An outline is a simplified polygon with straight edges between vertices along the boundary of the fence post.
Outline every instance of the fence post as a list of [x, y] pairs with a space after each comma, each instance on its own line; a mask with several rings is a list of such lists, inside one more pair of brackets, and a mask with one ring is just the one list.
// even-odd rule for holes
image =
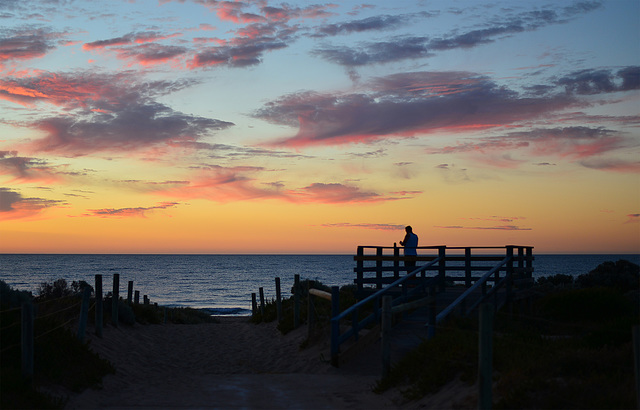
[[399, 253], [400, 248], [397, 247], [397, 243], [395, 241], [394, 244], [394, 263], [393, 261], [394, 267], [394, 277], [395, 279], [399, 279], [399, 265], [400, 265], [399, 261], [400, 255], [400, 251]]
[[357, 277], [357, 294], [361, 294], [363, 290], [363, 272], [364, 264], [363, 260], [364, 252], [364, 246], [358, 246], [357, 249], [356, 275]]
[[103, 332], [103, 299], [102, 278], [102, 274], [95, 274], [95, 297], [96, 301], [95, 318], [95, 333], [98, 337], [102, 338]]
[[282, 321], [282, 306], [281, 293], [280, 278], [276, 276], [275, 280], [276, 292], [276, 299], [277, 317], [277, 321], [280, 322]]
[[136, 290], [134, 293], [134, 304], [137, 305], [139, 304], [140, 295], [140, 291]]
[[383, 286], [382, 281], [383, 271], [382, 273], [383, 263], [383, 248], [381, 247], [377, 247], [376, 250], [376, 289], [382, 289]]
[[128, 281], [128, 287], [127, 302], [130, 306], [132, 304], [133, 288], [134, 281]]
[[83, 290], [80, 314], [78, 328], [78, 332], [77, 336], [80, 341], [84, 343], [84, 339], [86, 330], [90, 300], [91, 290], [87, 285]]
[[480, 305], [479, 320], [479, 349], [478, 380], [479, 391], [478, 410], [488, 410], [492, 408], [492, 349], [492, 337], [493, 327], [494, 307], [489, 303], [484, 303]]
[[260, 287], [259, 289], [260, 303], [260, 311], [263, 318], [264, 321], [264, 310], [265, 306], [264, 293], [263, 287]]
[[256, 293], [254, 292], [250, 295], [252, 295], [252, 314], [254, 317], [257, 313], [257, 308]]
[[436, 301], [437, 294], [435, 285], [430, 286], [428, 294], [429, 295], [428, 310], [427, 339], [431, 339], [435, 337], [436, 329], [437, 304], [437, 299]]
[[115, 327], [118, 327], [118, 315], [119, 293], [119, 274], [113, 274], [113, 282], [112, 305], [112, 322]]
[[300, 296], [299, 292], [300, 280], [300, 275], [295, 273], [294, 278], [294, 329], [299, 327], [300, 321]]
[[472, 273], [471, 262], [471, 249], [472, 248], [469, 247], [465, 248], [465, 287], [469, 288], [471, 285], [471, 277]]
[[446, 284], [446, 246], [438, 246], [438, 256], [440, 257], [439, 264], [439, 286], [441, 291], [444, 291]]
[[386, 378], [389, 374], [391, 363], [391, 355], [390, 351], [391, 347], [390, 339], [392, 322], [392, 314], [391, 310], [392, 298], [391, 296], [384, 296], [382, 300], [382, 306], [383, 306], [381, 330], [382, 346], [382, 379]]
[[33, 306], [30, 302], [22, 303], [21, 309], [22, 323], [21, 331], [22, 359], [22, 375], [27, 378], [31, 378], [34, 373], [34, 313]]
[[636, 387], [637, 404], [637, 408], [640, 409], [640, 326], [636, 325], [632, 328], [633, 339], [634, 363]]
[[[307, 300], [308, 298], [307, 308], [308, 312], [307, 317], [307, 338], [310, 339], [312, 335], [315, 324], [315, 320], [316, 318], [315, 313], [315, 309], [313, 297], [312, 293], [307, 292]], [[307, 290], [311, 289], [310, 288], [310, 281], [307, 281], [308, 287], [307, 285]]]
[[332, 318], [331, 321], [331, 362], [334, 367], [339, 367], [339, 345], [340, 333], [339, 322], [337, 318], [340, 313], [339, 302], [339, 286], [332, 286], [331, 291], [332, 295], [331, 304], [331, 314]]

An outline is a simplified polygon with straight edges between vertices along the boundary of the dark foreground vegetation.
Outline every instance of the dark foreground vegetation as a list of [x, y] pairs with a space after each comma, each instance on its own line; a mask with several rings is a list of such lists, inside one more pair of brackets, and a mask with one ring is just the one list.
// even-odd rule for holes
[[[640, 323], [640, 275], [638, 266], [626, 261], [603, 263], [589, 273], [575, 278], [563, 275], [540, 278], [531, 289], [531, 303], [498, 312], [494, 320], [493, 355], [494, 381], [493, 408], [636, 408], [631, 328]], [[0, 280], [0, 408], [63, 408], [66, 400], [58, 391], [79, 391], [100, 385], [103, 377], [116, 371], [111, 364], [91, 351], [89, 344], [80, 342], [77, 337], [77, 319], [82, 291], [88, 284], [84, 282], [67, 284], [63, 279], [50, 284], [42, 284], [36, 295], [12, 289]], [[478, 329], [477, 317], [454, 317], [438, 327], [437, 337], [426, 341], [394, 366], [388, 377], [378, 382], [375, 391], [380, 392], [393, 388], [400, 389], [408, 402], [436, 392], [451, 381], [459, 379], [471, 386], [477, 381]], [[118, 304], [119, 321], [122, 325], [172, 323], [200, 323], [214, 320], [209, 314], [186, 308], [166, 309], [152, 304], [130, 305], [119, 299]], [[34, 377], [24, 378], [21, 370], [20, 331], [20, 304], [31, 301], [36, 307]], [[313, 309], [321, 334], [327, 336], [331, 302], [314, 297]], [[308, 287], [330, 291], [319, 282], [306, 280], [300, 283], [300, 324], [305, 323], [308, 313]], [[277, 326], [283, 334], [293, 330], [293, 297], [283, 300], [283, 319]], [[272, 300], [266, 303], [265, 309], [252, 317], [253, 322], [275, 321], [277, 317], [276, 303]], [[344, 310], [356, 302], [353, 285], [340, 289], [340, 309]], [[105, 324], [109, 324], [112, 299], [108, 293], [104, 301]], [[91, 325], [95, 315], [92, 301], [89, 317]]]
[[[564, 409], [569, 408], [592, 409], [624, 409], [637, 407], [633, 363], [632, 326], [640, 324], [639, 272], [638, 266], [626, 261], [604, 263], [590, 273], [576, 278], [561, 276], [541, 278], [532, 290], [535, 294], [532, 304], [522, 311], [505, 309], [494, 317], [493, 357], [494, 381], [493, 398], [494, 408], [503, 409]], [[427, 341], [394, 366], [389, 377], [379, 382], [376, 391], [381, 392], [393, 387], [401, 389], [407, 400], [414, 400], [436, 392], [448, 383], [458, 378], [472, 386], [476, 382], [478, 371], [478, 318], [454, 317], [441, 325], [435, 338]]]
[[[60, 279], [51, 284], [42, 283], [34, 296], [29, 292], [11, 289], [5, 282], [0, 281], [0, 409], [59, 409], [64, 407], [67, 398], [60, 391], [80, 392], [87, 388], [100, 386], [103, 377], [116, 371], [112, 364], [101, 358], [90, 349], [90, 344], [79, 341], [77, 333], [82, 291], [88, 284], [84, 281], [74, 282], [69, 286], [65, 280]], [[199, 310], [186, 308], [173, 308], [165, 309], [152, 304], [129, 304], [121, 299], [118, 303], [119, 325], [130, 326], [136, 323], [145, 324], [175, 323], [185, 324], [215, 321], [211, 316]], [[32, 377], [25, 377], [22, 370], [21, 351], [21, 303], [32, 303], [36, 312], [34, 327], [34, 368]], [[104, 325], [111, 322], [112, 295], [108, 294], [104, 301]], [[91, 299], [88, 319], [92, 330], [95, 323], [95, 300]]]

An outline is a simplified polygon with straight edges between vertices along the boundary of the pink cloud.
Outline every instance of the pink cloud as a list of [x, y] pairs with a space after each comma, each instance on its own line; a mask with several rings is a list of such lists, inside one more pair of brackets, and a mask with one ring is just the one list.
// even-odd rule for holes
[[321, 227], [336, 228], [347, 228], [364, 229], [377, 230], [390, 231], [403, 230], [405, 227], [405, 225], [389, 224], [380, 224], [364, 223], [360, 224], [348, 223], [334, 223], [330, 224], [322, 224]]
[[629, 214], [627, 215], [628, 219], [625, 223], [639, 223], [640, 221], [640, 213], [635, 213], [637, 214]]
[[25, 198], [18, 192], [5, 188], [0, 187], [0, 220], [31, 219], [38, 217], [47, 209], [65, 206], [67, 202], [56, 200], [51, 200], [40, 198]]
[[152, 211], [170, 209], [180, 204], [176, 202], [163, 202], [155, 206], [147, 207], [117, 208], [108, 208], [88, 210], [89, 211], [81, 216], [85, 217], [117, 218], [146, 218], [148, 213]]

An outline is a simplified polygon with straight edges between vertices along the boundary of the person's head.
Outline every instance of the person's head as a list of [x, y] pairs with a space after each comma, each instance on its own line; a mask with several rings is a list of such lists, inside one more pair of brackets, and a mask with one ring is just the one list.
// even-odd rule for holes
[[408, 233], [412, 233], [412, 227], [410, 226], [406, 226], [405, 229], [406, 232]]

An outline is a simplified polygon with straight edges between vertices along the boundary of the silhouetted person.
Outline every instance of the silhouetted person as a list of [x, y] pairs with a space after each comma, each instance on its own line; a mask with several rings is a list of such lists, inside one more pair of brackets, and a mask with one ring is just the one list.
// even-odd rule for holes
[[415, 257], [417, 257], [418, 236], [413, 232], [411, 226], [406, 226], [405, 228], [406, 234], [403, 240], [400, 241], [400, 245], [404, 247], [404, 252], [405, 260], [404, 265], [408, 268], [407, 273], [411, 273], [416, 265]]

